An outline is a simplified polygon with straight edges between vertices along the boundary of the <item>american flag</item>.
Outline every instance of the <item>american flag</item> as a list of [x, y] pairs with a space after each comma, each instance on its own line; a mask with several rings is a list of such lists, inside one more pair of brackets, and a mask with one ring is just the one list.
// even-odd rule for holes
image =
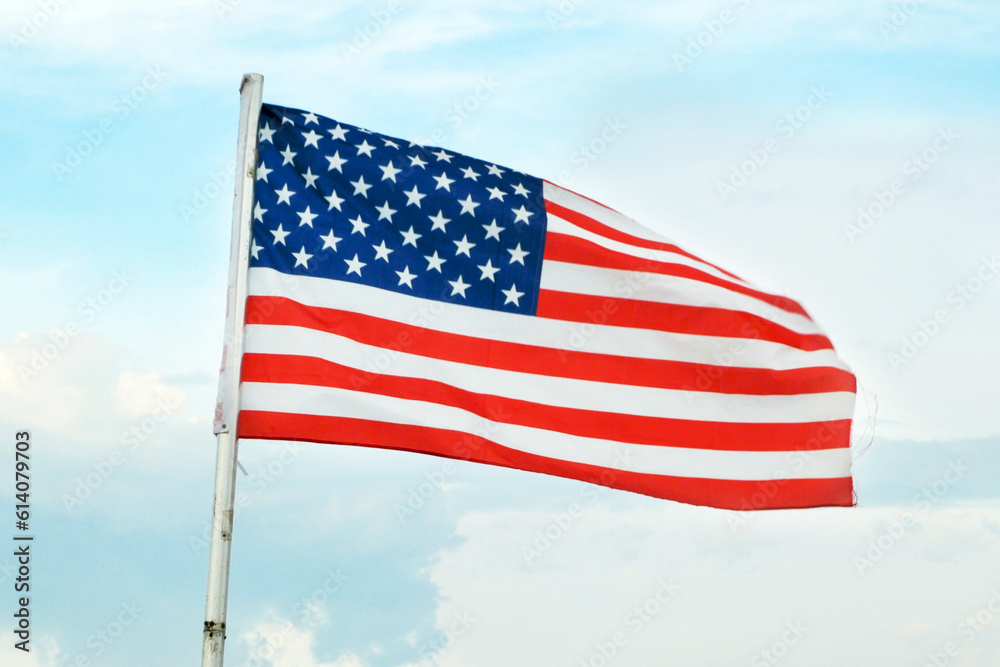
[[736, 276], [698, 258], [611, 209], [539, 178], [443, 149], [390, 137], [300, 110], [264, 104], [260, 118], [238, 434], [242, 438], [292, 440], [379, 447], [456, 458], [560, 476], [688, 503], [734, 509], [759, 509], [852, 504], [850, 432], [856, 380], [802, 307], [790, 299], [757, 290]]

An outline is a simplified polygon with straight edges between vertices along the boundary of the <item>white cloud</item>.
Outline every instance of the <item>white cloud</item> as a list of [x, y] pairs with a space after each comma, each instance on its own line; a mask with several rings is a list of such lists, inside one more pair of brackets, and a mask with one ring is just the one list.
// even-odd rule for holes
[[268, 612], [251, 630], [240, 635], [240, 640], [246, 647], [249, 652], [247, 664], [264, 665], [271, 667], [364, 667], [364, 663], [357, 655], [350, 653], [343, 654], [331, 662], [321, 661], [315, 657], [315, 637], [312, 629], [304, 629], [272, 612]]
[[[955, 641], [968, 664], [992, 664], [1000, 659], [1000, 613], [984, 630], [970, 633], [960, 624], [987, 604], [1000, 585], [994, 564], [1000, 556], [1000, 524], [996, 507], [841, 509], [771, 512], [748, 515], [748, 523], [731, 529], [729, 513], [641, 500], [627, 511], [614, 511], [600, 503], [585, 507], [582, 515], [562, 530], [552, 528], [565, 520], [547, 512], [488, 512], [465, 515], [457, 527], [464, 544], [442, 552], [430, 575], [439, 588], [438, 628], [445, 633], [458, 614], [469, 614], [472, 626], [436, 656], [439, 665], [586, 664], [618, 638], [613, 665], [683, 664], [688, 665], [750, 664], [755, 655], [782, 640], [790, 624], [804, 629], [782, 660], [782, 665], [921, 664], [926, 654]], [[541, 555], [528, 565], [521, 549], [541, 547]], [[675, 596], [664, 593], [663, 585], [678, 587]], [[539, 535], [556, 536], [547, 548]]]
[[60, 649], [57, 642], [45, 633], [40, 635], [33, 630], [29, 644], [29, 651], [25, 652], [15, 648], [15, 643], [21, 640], [15, 636], [12, 631], [4, 630], [0, 635], [0, 663], [6, 667], [56, 667], [63, 662], [59, 657]]
[[139, 373], [122, 370], [121, 352], [104, 337], [56, 327], [45, 333], [20, 334], [13, 340], [0, 344], [0, 399], [8, 410], [4, 421], [15, 420], [26, 427], [74, 439], [79, 445], [66, 454], [70, 456], [91, 456], [122, 444], [132, 428], [148, 431], [144, 435], [149, 437], [159, 424], [184, 413], [187, 404], [186, 391], [163, 382], [155, 372]]

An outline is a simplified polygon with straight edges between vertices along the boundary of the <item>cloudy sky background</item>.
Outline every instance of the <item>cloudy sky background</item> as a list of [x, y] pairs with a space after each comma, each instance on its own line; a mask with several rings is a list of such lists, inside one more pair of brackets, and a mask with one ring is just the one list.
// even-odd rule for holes
[[[194, 664], [200, 655], [215, 444], [211, 425], [223, 324], [240, 77], [249, 70], [265, 74], [264, 99], [470, 154], [547, 178], [605, 202], [755, 283], [802, 301], [858, 375], [856, 508], [743, 514], [691, 507], [525, 473], [391, 452], [244, 442], [231, 585], [227, 664], [323, 667], [402, 665], [655, 665], [923, 665], [934, 656], [956, 666], [1000, 663], [1000, 573], [1000, 427], [997, 420], [1000, 311], [1000, 166], [1000, 8], [986, 2], [691, 3], [505, 2], [339, 3], [170, 0], [132, 3], [11, 0], [0, 18], [0, 300], [0, 433], [11, 471], [14, 432], [31, 429], [33, 443], [33, 648], [29, 657], [13, 650], [10, 621], [0, 624], [0, 664], [21, 666]], [[12, 558], [0, 555], [1, 616], [13, 614]], [[768, 159], [733, 192], [719, 192], [745, 160], [764, 150]], [[13, 474], [2, 474], [5, 514], [13, 523]], [[576, 502], [583, 511], [565, 530], [557, 524]], [[545, 531], [560, 537], [537, 548]], [[858, 208], [873, 214], [861, 229]]]

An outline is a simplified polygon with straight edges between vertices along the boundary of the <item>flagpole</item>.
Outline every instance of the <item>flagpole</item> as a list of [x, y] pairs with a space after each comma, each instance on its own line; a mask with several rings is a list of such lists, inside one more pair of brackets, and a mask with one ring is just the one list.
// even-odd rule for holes
[[222, 667], [224, 651], [234, 505], [238, 441], [236, 433], [239, 399], [239, 372], [243, 349], [242, 325], [246, 299], [255, 168], [256, 164], [258, 124], [262, 99], [263, 77], [259, 74], [245, 74], [240, 86], [241, 100], [233, 221], [233, 227], [226, 339], [227, 343], [220, 392], [222, 409], [221, 424], [217, 429], [217, 454], [209, 561], [209, 567], [202, 661], [202, 667]]

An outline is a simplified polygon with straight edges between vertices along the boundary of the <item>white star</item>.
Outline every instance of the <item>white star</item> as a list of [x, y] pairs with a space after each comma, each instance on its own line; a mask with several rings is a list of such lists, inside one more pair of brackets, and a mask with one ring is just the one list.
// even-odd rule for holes
[[266, 123], [264, 128], [260, 128], [259, 136], [259, 140], [261, 143], [266, 142], [274, 143], [272, 138], [275, 130], [270, 128], [268, 123]]
[[266, 183], [268, 179], [268, 174], [272, 172], [273, 170], [266, 167], [266, 164], [262, 161], [260, 165], [258, 166], [256, 174], [256, 180], [264, 180]]
[[285, 237], [291, 233], [283, 230], [283, 227], [280, 223], [278, 229], [270, 231], [275, 238], [274, 239], [273, 244], [279, 244], [285, 245]]
[[331, 157], [325, 156], [329, 163], [328, 171], [336, 170], [343, 173], [342, 169], [342, 165], [348, 161], [340, 157], [339, 154], [339, 150]]
[[450, 184], [454, 182], [454, 180], [448, 178], [446, 173], [442, 172], [441, 176], [434, 176], [433, 178], [437, 181], [437, 185], [435, 189], [439, 189], [443, 188], [450, 192]]
[[524, 265], [524, 258], [530, 253], [521, 249], [520, 242], [515, 249], [508, 249], [507, 252], [511, 253], [512, 257], [511, 256], [510, 264], [517, 263]]
[[256, 202], [254, 210], [254, 219], [260, 222], [264, 222], [262, 217], [268, 210], [261, 207], [259, 203], [260, 202]]
[[359, 261], [357, 253], [355, 253], [353, 260], [343, 260], [348, 264], [347, 275], [354, 272], [361, 278], [361, 271], [362, 267], [366, 266], [366, 263]]
[[333, 190], [330, 195], [325, 197], [329, 204], [328, 211], [335, 208], [340, 212], [342, 210], [340, 205], [346, 200], [341, 198], [335, 190]]
[[394, 166], [391, 160], [386, 166], [379, 166], [383, 173], [383, 177], [382, 180], [390, 180], [396, 183], [396, 174], [400, 173], [401, 170], [394, 167]]
[[394, 251], [386, 246], [384, 240], [377, 246], [373, 245], [376, 254], [375, 256], [375, 260], [382, 259], [387, 263], [389, 262], [388, 255]]
[[492, 187], [487, 189], [490, 193], [490, 200], [494, 199], [498, 199], [502, 202], [504, 197], [506, 193], [499, 189], [500, 188]]
[[361, 145], [357, 145], [358, 155], [364, 154], [371, 158], [371, 152], [374, 148], [374, 146], [368, 145], [366, 138]]
[[527, 223], [529, 222], [528, 218], [534, 214], [533, 212], [529, 212], [523, 205], [518, 209], [512, 211], [516, 216], [515, 222], [522, 222]]
[[390, 146], [394, 148], [399, 148], [399, 145], [390, 139], [385, 137], [382, 137], [382, 138], [384, 142], [385, 146], [389, 147]]
[[415, 205], [420, 209], [420, 202], [422, 198], [426, 197], [426, 195], [420, 193], [418, 190], [416, 184], [411, 191], [404, 191], [408, 199], [407, 205]]
[[428, 216], [433, 223], [431, 232], [432, 230], [439, 229], [446, 232], [446, 224], [451, 221], [450, 219], [443, 217], [441, 210], [439, 210], [439, 213], [434, 216]]
[[416, 248], [417, 246], [416, 241], [423, 235], [415, 233], [413, 226], [411, 224], [409, 231], [405, 231], [401, 232], [404, 238], [403, 244], [404, 246], [408, 244]]
[[263, 247], [257, 245], [256, 240], [252, 240], [251, 253], [254, 259], [258, 259], [258, 255], [259, 251], [263, 249]]
[[304, 125], [308, 125], [309, 123], [313, 123], [318, 124], [318, 117], [312, 112], [304, 112], [303, 114], [305, 118]]
[[316, 187], [315, 182], [319, 175], [314, 175], [311, 171], [311, 167], [308, 167], [306, 173], [302, 175], [306, 181], [306, 187]]
[[481, 280], [489, 279], [491, 281], [495, 282], [494, 275], [501, 269], [498, 267], [493, 267], [489, 259], [486, 264], [478, 267], [482, 273]]
[[464, 299], [466, 297], [465, 290], [471, 285], [464, 283], [463, 279], [460, 275], [457, 281], [447, 281], [452, 287], [451, 297], [459, 293]]
[[290, 205], [290, 197], [297, 193], [293, 191], [288, 190], [286, 183], [281, 190], [276, 190], [275, 192], [278, 197], [278, 203], [285, 203]]
[[328, 234], [324, 236], [319, 237], [324, 241], [324, 245], [322, 249], [331, 248], [336, 252], [337, 248], [337, 243], [342, 240], [340, 237], [336, 237], [332, 229], [331, 229]]
[[296, 259], [295, 267], [301, 265], [308, 269], [308, 260], [314, 256], [306, 252], [303, 245], [298, 253], [291, 253]]
[[303, 137], [305, 140], [304, 146], [308, 146], [312, 145], [313, 147], [318, 149], [318, 140], [322, 138], [320, 135], [313, 130], [311, 130], [307, 133], [303, 133]]
[[465, 200], [458, 200], [458, 202], [462, 208], [460, 215], [467, 213], [474, 217], [474, 209], [481, 204], [473, 201], [470, 193]]
[[474, 171], [471, 166], [462, 169], [463, 174], [464, 178], [469, 178], [473, 180], [473, 181], [477, 181], [478, 177], [480, 174]]
[[466, 256], [471, 258], [470, 250], [476, 245], [467, 241], [467, 235], [463, 235], [462, 240], [458, 241], [452, 241], [457, 244], [456, 256], [460, 254], [465, 254]]
[[285, 150], [279, 153], [283, 156], [283, 161], [282, 166], [289, 164], [294, 164], [293, 159], [298, 153], [291, 151], [290, 144]]
[[504, 228], [497, 225], [496, 223], [496, 219], [493, 219], [490, 225], [482, 225], [486, 231], [486, 239], [493, 238], [499, 241], [499, 235], [503, 230]]
[[492, 165], [488, 165], [488, 170], [489, 174], [500, 177], [504, 170], [499, 168], [495, 165], [491, 164]]
[[405, 266], [403, 272], [396, 271], [395, 273], [399, 276], [399, 282], [398, 286], [402, 286], [404, 283], [412, 289], [412, 282], [416, 275], [409, 273], [408, 266]]
[[424, 161], [418, 156], [408, 156], [411, 162], [411, 167], [416, 167], [425, 168], [427, 163]]
[[354, 195], [359, 195], [363, 196], [367, 199], [367, 190], [373, 186], [365, 183], [363, 175], [359, 176], [358, 180], [349, 183], [354, 186]]
[[364, 222], [363, 222], [360, 215], [357, 215], [355, 218], [348, 221], [353, 225], [352, 233], [359, 233], [363, 236], [365, 236], [365, 229], [370, 225]]
[[428, 261], [428, 271], [432, 270], [436, 270], [440, 273], [442, 272], [441, 267], [446, 260], [439, 257], [436, 249], [432, 256], [424, 256]]
[[391, 209], [387, 201], [380, 207], [376, 207], [376, 210], [380, 213], [378, 220], [386, 219], [392, 224], [392, 215], [397, 212], [395, 209]]
[[282, 125], [288, 123], [286, 124], [290, 124], [294, 125], [294, 121], [286, 116], [282, 116]]
[[451, 158], [443, 149], [439, 149], [437, 152], [433, 153], [436, 157], [437, 161], [441, 161], [450, 162]]
[[312, 229], [312, 224], [313, 220], [317, 217], [317, 214], [312, 214], [309, 205], [304, 211], [296, 214], [300, 217], [300, 226], [310, 226]]
[[334, 140], [341, 140], [346, 141], [346, 134], [348, 131], [340, 126], [339, 122], [336, 127], [333, 129], [328, 130]]
[[514, 186], [514, 194], [519, 195], [527, 198], [529, 194], [527, 190], [521, 183]]
[[512, 287], [508, 290], [500, 290], [506, 297], [504, 305], [512, 303], [517, 307], [519, 307], [519, 297], [525, 294], [516, 290], [516, 284], [512, 283]]

